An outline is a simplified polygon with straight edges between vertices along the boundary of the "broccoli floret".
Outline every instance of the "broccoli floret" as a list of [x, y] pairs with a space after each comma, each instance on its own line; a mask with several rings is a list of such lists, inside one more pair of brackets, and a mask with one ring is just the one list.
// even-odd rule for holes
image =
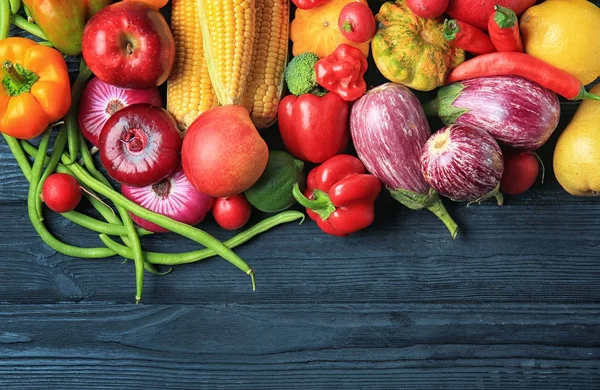
[[292, 94], [296, 96], [312, 92], [318, 85], [316, 80], [316, 76], [314, 68], [315, 63], [320, 59], [316, 54], [310, 52], [306, 52], [293, 57], [287, 66], [284, 77], [289, 91]]

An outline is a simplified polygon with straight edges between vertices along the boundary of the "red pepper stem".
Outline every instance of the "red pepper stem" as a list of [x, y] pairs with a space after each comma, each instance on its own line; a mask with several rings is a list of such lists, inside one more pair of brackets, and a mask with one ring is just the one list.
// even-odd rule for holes
[[328, 219], [331, 214], [336, 211], [336, 208], [331, 201], [328, 195], [324, 192], [317, 189], [313, 189], [313, 199], [308, 199], [302, 192], [299, 187], [299, 183], [295, 183], [293, 188], [292, 193], [297, 202], [304, 207], [311, 210], [320, 216], [324, 221]]
[[582, 86], [580, 91], [578, 95], [574, 98], [570, 100], [581, 100], [585, 99], [598, 100], [600, 101], [600, 96], [598, 95], [593, 94], [587, 91], [586, 90], [584, 86]]
[[494, 20], [499, 27], [503, 29], [506, 28], [510, 28], [514, 26], [517, 22], [517, 18], [515, 12], [509, 8], [503, 7], [499, 5], [495, 5], [494, 8], [495, 12], [494, 16]]
[[14, 67], [12, 62], [8, 60], [5, 60], [2, 65], [2, 68], [5, 74], [9, 79], [11, 84], [17, 89], [19, 90], [24, 87], [27, 81], [16, 71]]
[[447, 18], [444, 22], [442, 30], [444, 38], [448, 41], [452, 41], [457, 38], [456, 37], [457, 35], [460, 31], [460, 27], [457, 22], [456, 20], [452, 19], [448, 20]]

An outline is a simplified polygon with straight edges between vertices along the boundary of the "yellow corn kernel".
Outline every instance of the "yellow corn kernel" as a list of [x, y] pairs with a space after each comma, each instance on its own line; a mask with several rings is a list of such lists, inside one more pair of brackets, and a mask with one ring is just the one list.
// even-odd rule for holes
[[289, 25], [289, 0], [256, 0], [256, 32], [254, 42], [251, 69], [243, 105], [250, 112], [252, 120], [257, 128], [265, 128], [274, 123], [277, 117], [277, 112], [279, 101], [283, 92], [284, 80], [284, 72], [288, 57]]
[[211, 83], [205, 59], [197, 4], [197, 0], [172, 0], [171, 27], [176, 45], [175, 63], [167, 84], [167, 109], [177, 121], [180, 128], [184, 131], [202, 112], [219, 105]]
[[236, 105], [241, 104], [247, 87], [248, 77], [250, 70], [252, 51], [255, 35], [255, 0], [197, 0], [204, 45], [204, 50], [207, 61], [209, 75], [220, 105]]

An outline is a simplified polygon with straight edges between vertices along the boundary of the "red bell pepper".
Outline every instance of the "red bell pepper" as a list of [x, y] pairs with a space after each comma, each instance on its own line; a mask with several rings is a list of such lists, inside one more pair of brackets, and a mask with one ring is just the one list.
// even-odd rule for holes
[[291, 1], [295, 4], [297, 8], [305, 10], [311, 9], [318, 6], [323, 4], [329, 1], [330, 0], [293, 0]]
[[337, 94], [347, 101], [353, 101], [365, 94], [367, 87], [364, 79], [364, 75], [368, 67], [367, 59], [360, 49], [346, 44], [339, 44], [335, 51], [328, 56], [319, 60], [315, 65], [316, 80], [318, 84], [328, 90]]
[[321, 97], [311, 94], [304, 94], [298, 97], [291, 95], [286, 96], [281, 100], [278, 111], [278, 123], [283, 142], [292, 155], [299, 159], [316, 163], [320, 163], [344, 151], [348, 144], [349, 138], [349, 104], [336, 94], [330, 92]]
[[297, 183], [293, 190], [293, 194], [298, 203], [307, 208], [307, 213], [311, 219], [315, 221], [321, 230], [328, 234], [336, 236], [344, 236], [368, 227], [374, 221], [374, 203], [381, 190], [381, 185], [379, 179], [373, 175], [367, 174], [364, 166], [358, 158], [345, 154], [340, 154], [329, 159], [309, 173], [304, 194], [300, 190]]

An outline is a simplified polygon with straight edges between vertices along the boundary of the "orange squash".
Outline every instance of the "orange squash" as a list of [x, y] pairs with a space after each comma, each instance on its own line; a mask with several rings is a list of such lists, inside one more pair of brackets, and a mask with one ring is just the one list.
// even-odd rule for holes
[[367, 0], [331, 0], [326, 3], [308, 10], [297, 9], [290, 26], [290, 38], [293, 43], [292, 50], [294, 56], [306, 52], [312, 52], [316, 54], [321, 58], [328, 56], [336, 49], [339, 44], [345, 43], [359, 48], [366, 57], [369, 53], [369, 41], [362, 43], [355, 43], [348, 40], [343, 36], [338, 27], [338, 18], [343, 7], [350, 2], [360, 2], [368, 5]]
[[444, 39], [442, 31], [442, 23], [437, 19], [427, 19], [416, 16], [408, 9], [405, 0], [384, 3], [376, 17], [378, 29], [371, 43], [371, 49], [375, 64], [384, 77], [393, 82], [403, 84], [411, 88], [422, 91], [430, 91], [443, 84], [450, 70], [464, 61], [465, 57], [465, 52]]

